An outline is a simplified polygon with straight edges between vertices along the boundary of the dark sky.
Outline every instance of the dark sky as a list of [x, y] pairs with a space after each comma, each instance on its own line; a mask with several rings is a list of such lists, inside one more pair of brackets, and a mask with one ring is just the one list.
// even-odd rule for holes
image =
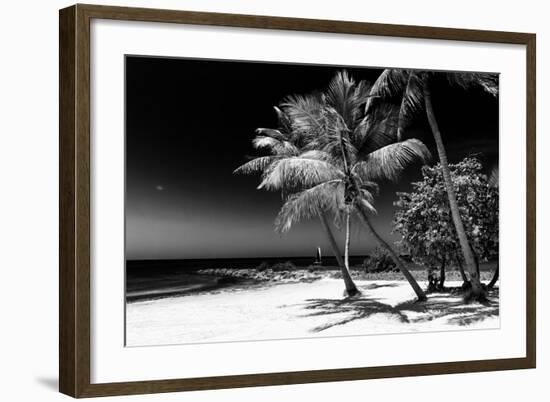
[[[300, 223], [283, 235], [275, 233], [273, 222], [282, 204], [280, 193], [256, 190], [260, 177], [233, 175], [233, 170], [257, 153], [250, 144], [257, 127], [276, 127], [276, 117], [272, 107], [288, 95], [324, 89], [340, 66], [299, 65], [126, 56], [126, 250], [128, 259], [162, 259], [301, 256], [312, 255], [318, 245], [328, 254], [329, 248], [317, 219]], [[478, 153], [488, 170], [498, 158], [498, 101], [478, 90], [466, 91], [449, 88], [443, 80], [436, 79], [432, 87], [434, 106], [451, 163], [469, 155]], [[410, 190], [409, 182], [419, 178], [419, 166], [411, 166], [399, 184], [383, 184], [375, 205], [379, 212], [372, 220], [383, 236], [391, 240], [397, 239], [390, 234], [395, 192]], [[357, 222], [353, 228], [352, 254], [366, 254], [375, 245]], [[406, 135], [421, 138], [435, 155], [435, 148], [425, 118], [420, 117]], [[355, 79], [375, 80], [382, 70], [345, 67]]]

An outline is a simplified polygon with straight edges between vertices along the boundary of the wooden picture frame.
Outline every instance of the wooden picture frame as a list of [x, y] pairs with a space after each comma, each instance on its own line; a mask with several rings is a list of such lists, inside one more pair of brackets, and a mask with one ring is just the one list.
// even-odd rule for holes
[[[163, 10], [104, 6], [79, 4], [60, 10], [59, 22], [60, 36], [60, 106], [59, 110], [60, 138], [60, 205], [60, 244], [59, 377], [59, 388], [62, 393], [75, 397], [89, 397], [274, 385], [356, 380], [379, 378], [534, 368], [536, 363], [536, 342], [535, 213], [536, 192], [535, 185], [535, 137], [536, 105], [535, 86], [536, 62], [535, 58], [536, 40], [535, 34], [352, 22]], [[90, 319], [90, 43], [90, 20], [104, 19], [284, 30], [448, 40], [522, 45], [526, 47], [527, 148], [527, 173], [526, 284], [526, 357], [518, 358], [358, 368], [352, 368], [242, 375], [95, 384], [90, 381], [90, 346], [91, 342]]]

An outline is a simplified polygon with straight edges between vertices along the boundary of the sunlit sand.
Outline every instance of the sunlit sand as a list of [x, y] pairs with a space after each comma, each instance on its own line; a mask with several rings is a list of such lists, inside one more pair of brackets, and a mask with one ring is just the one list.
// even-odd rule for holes
[[[406, 281], [387, 280], [371, 281], [361, 280], [355, 281], [362, 292], [361, 296], [350, 298], [343, 297], [343, 283], [340, 279], [325, 278], [311, 282], [254, 285], [249, 287], [226, 288], [181, 296], [134, 302], [127, 305], [127, 346], [135, 346], [279, 339], [384, 334], [429, 331], [500, 328], [498, 290], [492, 291], [486, 304], [465, 304], [459, 295], [448, 293], [436, 293], [428, 295], [428, 302], [416, 304], [414, 293]], [[447, 282], [447, 287], [460, 286], [462, 282]]]

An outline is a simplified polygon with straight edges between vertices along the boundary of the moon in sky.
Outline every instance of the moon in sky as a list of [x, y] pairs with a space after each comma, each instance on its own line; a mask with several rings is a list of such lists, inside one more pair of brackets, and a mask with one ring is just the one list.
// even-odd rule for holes
[[158, 185], [154, 188], [158, 191], [162, 191], [164, 190], [164, 186], [160, 185]]

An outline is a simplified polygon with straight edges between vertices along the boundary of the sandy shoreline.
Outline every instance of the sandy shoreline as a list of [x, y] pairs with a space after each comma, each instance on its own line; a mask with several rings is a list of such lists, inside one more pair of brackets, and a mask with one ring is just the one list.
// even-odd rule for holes
[[[194, 270], [190, 273], [175, 273], [142, 278], [134, 278], [127, 280], [126, 299], [128, 303], [145, 300], [157, 299], [167, 297], [176, 297], [205, 292], [215, 292], [221, 290], [239, 290], [257, 285], [268, 284], [274, 285], [303, 282], [308, 283], [323, 279], [342, 279], [341, 273], [338, 267], [327, 266], [323, 267], [316, 267], [285, 269], [231, 268], [206, 268]], [[389, 280], [400, 281], [404, 280], [403, 275], [397, 271], [371, 272], [355, 268], [350, 272], [355, 281], [372, 281]], [[480, 273], [483, 282], [488, 283], [493, 276], [493, 267], [485, 265]], [[427, 270], [422, 268], [410, 271], [417, 281], [427, 281]], [[446, 274], [447, 282], [458, 281], [462, 278], [457, 270], [449, 270]]]
[[[498, 289], [489, 295], [490, 302], [485, 306], [474, 304], [464, 305], [459, 295], [445, 294], [431, 294], [427, 303], [414, 303], [414, 293], [405, 281], [386, 280], [370, 281], [358, 280], [357, 284], [363, 293], [359, 298], [343, 298], [343, 283], [340, 279], [323, 278], [310, 282], [297, 282], [273, 284], [268, 283], [234, 289], [230, 288], [181, 296], [135, 302], [127, 304], [127, 346], [135, 346], [295, 338], [304, 338], [340, 335], [365, 335], [428, 331], [498, 328], [500, 324], [499, 318]], [[448, 286], [460, 286], [460, 281], [448, 282]], [[425, 287], [427, 283], [421, 282], [421, 286]]]

